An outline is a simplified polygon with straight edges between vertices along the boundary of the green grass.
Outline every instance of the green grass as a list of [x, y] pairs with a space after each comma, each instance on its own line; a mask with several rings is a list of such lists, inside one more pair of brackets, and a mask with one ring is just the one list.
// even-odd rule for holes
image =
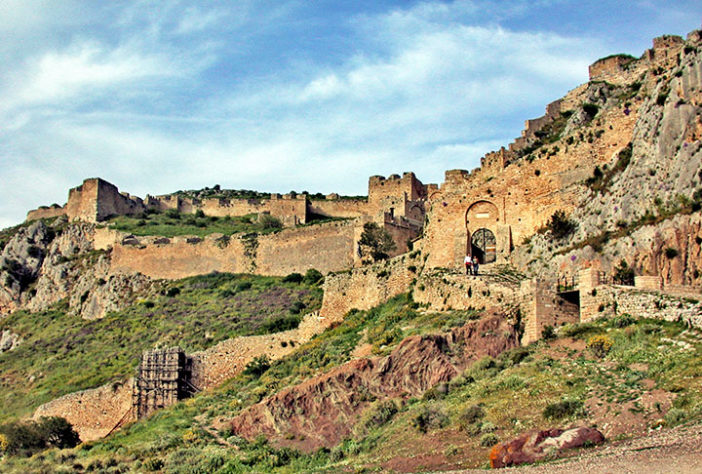
[[69, 313], [65, 301], [47, 311], [32, 313], [21, 310], [0, 321], [0, 331], [7, 328], [21, 335], [24, 341], [17, 349], [0, 355], [2, 374], [0, 397], [3, 409], [0, 413], [0, 422], [28, 415], [39, 405], [59, 396], [133, 375], [141, 352], [157, 345], [179, 345], [189, 352], [204, 349], [226, 339], [239, 335], [259, 334], [297, 326], [301, 312], [315, 311], [321, 304], [321, 288], [303, 283], [283, 283], [281, 278], [217, 273], [184, 279], [164, 285], [163, 293], [97, 320], [87, 321]]
[[202, 237], [214, 233], [221, 233], [225, 235], [231, 235], [237, 233], [270, 233], [279, 230], [273, 227], [267, 227], [256, 222], [257, 218], [255, 214], [238, 217], [217, 217], [211, 216], [197, 217], [193, 214], [183, 214], [169, 211], [164, 213], [147, 213], [135, 216], [122, 216], [114, 217], [108, 220], [112, 228], [121, 231], [139, 236], [151, 235], [169, 237], [185, 235], [193, 235]]
[[[213, 420], [227, 420], [264, 397], [346, 362], [364, 334], [400, 330], [400, 336], [387, 342], [390, 348], [412, 333], [435, 332], [476, 317], [473, 313], [461, 312], [420, 314], [406, 296], [401, 296], [369, 311], [352, 311], [341, 324], [317, 336], [288, 357], [275, 362], [261, 377], [241, 374], [214, 391], [200, 394], [128, 427], [105, 439], [67, 452], [50, 451], [42, 458], [5, 460], [0, 469], [17, 472], [92, 463], [117, 464], [136, 470], [159, 464], [164, 472], [239, 472], [331, 472], [364, 470], [399, 455], [410, 459], [425, 454], [444, 453], [454, 467], [484, 467], [491, 443], [508, 439], [530, 429], [589, 422], [584, 402], [592, 397], [615, 404], [634, 401], [645, 392], [642, 379], [653, 379], [655, 388], [677, 393], [675, 411], [665, 419], [671, 425], [702, 419], [702, 366], [699, 330], [690, 335], [681, 324], [641, 319], [623, 327], [616, 322], [600, 321], [569, 329], [569, 337], [585, 340], [604, 331], [615, 343], [603, 360], [589, 356], [589, 352], [558, 346], [557, 342], [542, 342], [509, 350], [498, 357], [482, 359], [450, 382], [447, 395], [395, 401], [396, 405], [377, 422], [369, 423], [362, 420], [376, 419], [379, 403], [373, 404], [360, 419], [364, 426], [333, 449], [304, 454], [296, 451], [272, 447], [263, 439], [248, 442], [223, 430], [218, 441], [206, 428]], [[664, 339], [688, 340], [695, 350], [681, 350]], [[629, 368], [632, 363], [648, 364], [645, 372]], [[633, 411], [646, 410], [636, 404]], [[237, 451], [221, 443], [238, 446]]]

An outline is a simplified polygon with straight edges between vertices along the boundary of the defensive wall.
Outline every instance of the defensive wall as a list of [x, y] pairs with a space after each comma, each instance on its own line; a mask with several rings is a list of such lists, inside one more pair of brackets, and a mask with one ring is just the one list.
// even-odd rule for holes
[[96, 234], [96, 249], [112, 247], [111, 272], [138, 272], [153, 278], [178, 279], [212, 272], [251, 273], [269, 275], [286, 275], [293, 272], [303, 273], [312, 267], [324, 273], [350, 268], [354, 264], [355, 244], [354, 236], [356, 224], [351, 221], [340, 221], [296, 228], [284, 229], [276, 233], [263, 235], [247, 234], [228, 237], [221, 234], [212, 234], [204, 238], [183, 236], [171, 238], [126, 236], [108, 229], [97, 229]]
[[37, 419], [41, 417], [61, 416], [71, 423], [83, 442], [99, 439], [108, 435], [121, 422], [132, 421], [130, 415], [132, 407], [132, 392], [133, 380], [112, 382], [96, 388], [85, 390], [69, 394], [42, 405], [35, 411], [33, 418]]
[[306, 194], [272, 194], [269, 199], [235, 199], [213, 198], [200, 199], [176, 195], [148, 196], [144, 199], [120, 192], [116, 186], [99, 178], [86, 179], [80, 186], [70, 189], [67, 204], [63, 206], [42, 207], [28, 212], [27, 220], [65, 215], [72, 221], [100, 222], [111, 216], [140, 214], [148, 210], [166, 211], [176, 210], [182, 213], [191, 214], [201, 210], [207, 215], [219, 217], [266, 213], [280, 219], [286, 227], [306, 224], [311, 216], [351, 218], [368, 217], [381, 221], [383, 211], [391, 211], [402, 217], [407, 212], [415, 212], [419, 209], [423, 210], [422, 202], [426, 199], [428, 186], [420, 182], [413, 173], [404, 173], [402, 177], [395, 175], [388, 177], [374, 176], [369, 179], [369, 199], [342, 199], [336, 194], [329, 194], [326, 200], [310, 200]]

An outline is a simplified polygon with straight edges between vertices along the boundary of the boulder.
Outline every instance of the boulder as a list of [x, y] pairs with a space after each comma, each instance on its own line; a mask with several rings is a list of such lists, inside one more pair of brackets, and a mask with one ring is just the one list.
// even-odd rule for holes
[[552, 429], [540, 431], [532, 431], [525, 433], [514, 439], [494, 446], [490, 454], [490, 463], [492, 468], [499, 468], [540, 461], [548, 457], [556, 456], [565, 450], [592, 444], [600, 444], [605, 440], [602, 433], [595, 428], [580, 427], [565, 430], [561, 429]]

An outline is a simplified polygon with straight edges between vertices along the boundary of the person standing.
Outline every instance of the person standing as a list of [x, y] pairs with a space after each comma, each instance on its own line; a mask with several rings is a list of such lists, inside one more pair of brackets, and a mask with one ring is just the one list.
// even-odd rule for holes
[[472, 273], [472, 261], [469, 255], [466, 255], [464, 261], [465, 266], [466, 270], [466, 275], [471, 275]]
[[472, 262], [472, 267], [473, 275], [477, 276], [478, 275], [479, 263], [477, 256], [474, 256]]

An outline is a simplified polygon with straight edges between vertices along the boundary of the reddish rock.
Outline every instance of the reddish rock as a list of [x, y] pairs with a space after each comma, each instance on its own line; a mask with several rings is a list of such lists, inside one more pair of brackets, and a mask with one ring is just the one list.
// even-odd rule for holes
[[245, 410], [231, 421], [233, 432], [250, 440], [262, 433], [277, 444], [290, 446], [307, 451], [334, 446], [350, 434], [360, 415], [375, 400], [420, 396], [429, 388], [452, 379], [473, 361], [485, 355], [494, 356], [518, 344], [515, 330], [502, 314], [495, 313], [456, 329], [449, 333], [407, 337], [386, 357], [357, 359], [280, 392]]
[[601, 444], [604, 440], [604, 436], [596, 428], [580, 427], [566, 430], [555, 429], [527, 432], [512, 440], [497, 445], [491, 450], [490, 457], [491, 468], [499, 468], [528, 463], [533, 463], [543, 459], [550, 455], [572, 448], [580, 447], [586, 444]]

